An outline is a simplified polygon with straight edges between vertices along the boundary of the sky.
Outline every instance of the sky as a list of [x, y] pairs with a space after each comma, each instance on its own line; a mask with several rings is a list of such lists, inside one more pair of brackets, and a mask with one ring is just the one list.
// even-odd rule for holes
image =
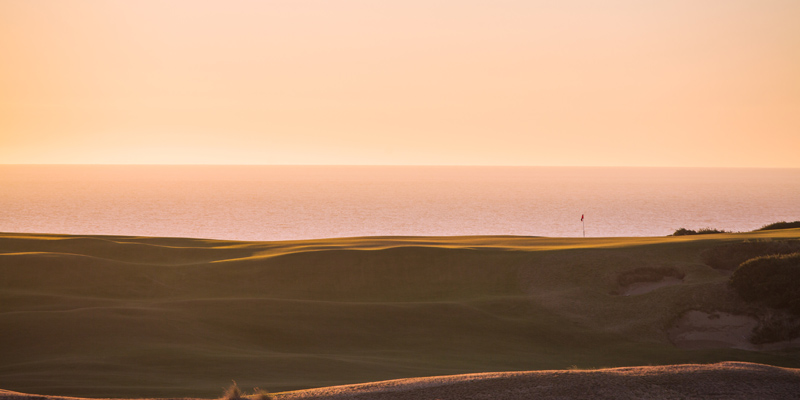
[[711, 167], [800, 167], [800, 0], [543, 1], [527, 0], [282, 1], [126, 0], [0, 0], [0, 164], [194, 164], [644, 166]]

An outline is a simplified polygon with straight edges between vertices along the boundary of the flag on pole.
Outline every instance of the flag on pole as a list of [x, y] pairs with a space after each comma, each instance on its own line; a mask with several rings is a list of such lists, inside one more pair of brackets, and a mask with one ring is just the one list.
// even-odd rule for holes
[[582, 214], [581, 219], [582, 223], [584, 220], [584, 214]]

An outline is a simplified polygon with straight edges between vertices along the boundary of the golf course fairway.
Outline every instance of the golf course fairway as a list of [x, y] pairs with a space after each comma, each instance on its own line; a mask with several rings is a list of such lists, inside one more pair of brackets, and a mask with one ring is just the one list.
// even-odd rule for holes
[[81, 397], [218, 397], [233, 379], [243, 390], [258, 387], [275, 392], [416, 377], [510, 371], [571, 370], [739, 361], [791, 368], [800, 368], [799, 340], [753, 344], [748, 336], [762, 323], [756, 307], [741, 300], [728, 284], [732, 272], [712, 268], [703, 261], [710, 248], [748, 241], [800, 240], [800, 228], [757, 232], [668, 237], [607, 238], [560, 238], [500, 236], [451, 237], [373, 237], [271, 242], [246, 242], [175, 238], [0, 233], [0, 388], [18, 392]]

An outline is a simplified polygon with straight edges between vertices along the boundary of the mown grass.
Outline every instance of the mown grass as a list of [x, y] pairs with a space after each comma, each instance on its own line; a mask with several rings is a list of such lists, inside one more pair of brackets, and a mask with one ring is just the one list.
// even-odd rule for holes
[[686, 274], [673, 267], [639, 267], [619, 274], [617, 280], [619, 285], [623, 287], [636, 283], [645, 282], [657, 282], [663, 279], [668, 278], [683, 279]]

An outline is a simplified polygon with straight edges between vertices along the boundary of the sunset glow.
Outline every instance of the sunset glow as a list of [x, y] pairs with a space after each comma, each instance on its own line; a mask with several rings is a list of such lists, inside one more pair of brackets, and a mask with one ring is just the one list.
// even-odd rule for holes
[[800, 1], [790, 0], [740, 1], [469, 1], [113, 1], [109, 0], [41, 1], [2, 0], [0, 10], [0, 164], [34, 163], [121, 164], [310, 164], [788, 167], [800, 167]]

